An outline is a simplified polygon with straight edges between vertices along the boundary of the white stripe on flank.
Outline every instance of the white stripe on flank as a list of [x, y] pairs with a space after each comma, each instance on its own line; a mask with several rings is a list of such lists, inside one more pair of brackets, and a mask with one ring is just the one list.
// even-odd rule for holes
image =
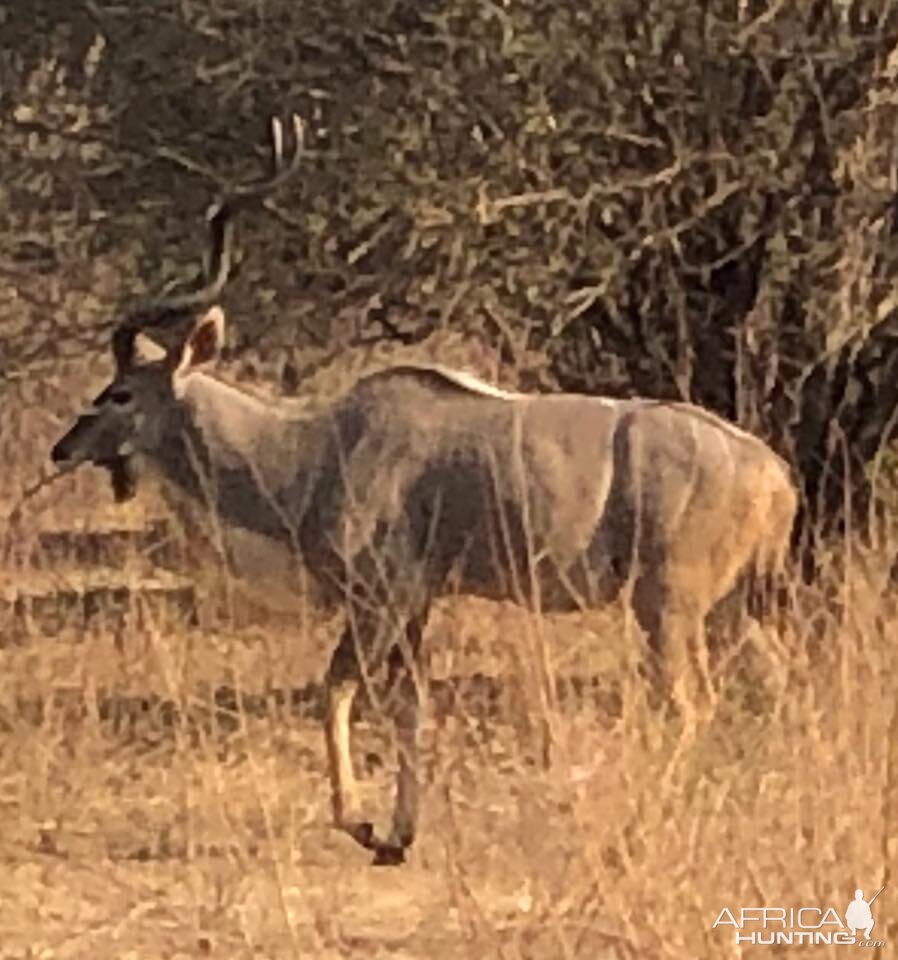
[[699, 471], [701, 470], [702, 458], [700, 450], [701, 439], [695, 419], [689, 417], [689, 425], [692, 448], [691, 461], [689, 471], [689, 480], [682, 492], [680, 500], [674, 513], [670, 528], [674, 534], [678, 534], [693, 496], [699, 483]]

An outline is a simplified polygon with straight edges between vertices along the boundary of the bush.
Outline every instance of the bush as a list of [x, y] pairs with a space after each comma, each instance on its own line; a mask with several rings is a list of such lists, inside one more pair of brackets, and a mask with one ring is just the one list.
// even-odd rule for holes
[[1, 361], [7, 377], [71, 349], [94, 349], [107, 332], [121, 288], [189, 279], [202, 239], [201, 216], [217, 179], [245, 176], [264, 121], [273, 112], [296, 110], [307, 120], [309, 149], [301, 181], [264, 216], [244, 223], [241, 275], [228, 296], [237, 320], [236, 348], [265, 353], [339, 347], [365, 336], [417, 340], [446, 327], [483, 337], [526, 382], [572, 389], [693, 399], [758, 430], [793, 460], [806, 492], [806, 520], [820, 529], [841, 524], [846, 477], [855, 494], [854, 511], [867, 511], [866, 465], [891, 435], [898, 396], [895, 349], [893, 133], [897, 112], [889, 92], [898, 63], [896, 7], [869, 0], [817, 0], [808, 4], [674, 0], [396, 2], [373, 5], [352, 0], [195, 3], [80, 9], [17, 0], [5, 15], [15, 43], [4, 55], [1, 166], [12, 173], [3, 189], [5, 332]]

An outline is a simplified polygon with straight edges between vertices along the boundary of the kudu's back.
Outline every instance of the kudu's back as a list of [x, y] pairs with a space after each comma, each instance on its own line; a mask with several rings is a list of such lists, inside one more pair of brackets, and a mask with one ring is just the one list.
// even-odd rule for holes
[[784, 550], [795, 509], [795, 494], [785, 466], [761, 441], [691, 405], [634, 400], [620, 401], [574, 395], [496, 395], [475, 390], [435, 370], [402, 368], [365, 378], [333, 411], [329, 445], [319, 467], [319, 488], [304, 519], [305, 545], [320, 560], [328, 553], [327, 575], [333, 583], [336, 562], [352, 566], [358, 576], [380, 576], [385, 590], [404, 578], [414, 583], [407, 589], [432, 594], [457, 591], [530, 603], [538, 600], [543, 609], [569, 610], [602, 604], [645, 565], [662, 571], [668, 588], [686, 591], [706, 610], [731, 589], [740, 573], [756, 561], [776, 564]]

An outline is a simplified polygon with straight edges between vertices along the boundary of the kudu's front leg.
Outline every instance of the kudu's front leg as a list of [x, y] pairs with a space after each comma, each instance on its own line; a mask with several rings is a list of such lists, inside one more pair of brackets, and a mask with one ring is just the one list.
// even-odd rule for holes
[[[421, 620], [411, 620], [406, 628], [404, 640], [389, 645], [388, 672], [385, 689], [378, 681], [384, 657], [377, 656], [377, 644], [361, 643], [362, 638], [371, 639], [347, 626], [333, 655], [326, 679], [327, 693], [326, 735], [332, 794], [334, 823], [364, 847], [374, 852], [374, 863], [378, 865], [395, 865], [404, 862], [405, 851], [414, 842], [418, 810], [418, 731], [420, 687], [424, 681], [419, 671], [422, 625]], [[372, 685], [372, 699], [393, 721], [397, 741], [398, 763], [396, 791], [391, 830], [386, 840], [378, 837], [371, 822], [362, 817], [350, 753], [350, 716], [352, 704], [363, 675]], [[360, 657], [364, 659], [364, 672]]]
[[361, 681], [361, 673], [352, 629], [347, 625], [333, 654], [325, 677], [326, 699], [325, 733], [334, 825], [348, 833], [366, 847], [373, 833], [371, 824], [363, 822], [351, 754], [351, 709]]
[[418, 736], [420, 705], [427, 682], [421, 655], [422, 622], [413, 618], [406, 627], [405, 640], [394, 645], [389, 654], [387, 685], [383, 702], [384, 711], [393, 721], [398, 757], [398, 768], [391, 831], [386, 841], [377, 845], [374, 864], [389, 865], [403, 863], [406, 849], [414, 842], [417, 826], [419, 802], [419, 757]]

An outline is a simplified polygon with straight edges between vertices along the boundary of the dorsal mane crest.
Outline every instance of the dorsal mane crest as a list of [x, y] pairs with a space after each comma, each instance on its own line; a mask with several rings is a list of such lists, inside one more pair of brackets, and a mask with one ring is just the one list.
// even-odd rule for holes
[[389, 372], [393, 374], [397, 373], [410, 374], [433, 380], [442, 381], [443, 385], [457, 388], [467, 392], [498, 399], [515, 400], [523, 398], [527, 395], [519, 392], [505, 390], [488, 382], [469, 372], [436, 364], [416, 364], [392, 368]]

